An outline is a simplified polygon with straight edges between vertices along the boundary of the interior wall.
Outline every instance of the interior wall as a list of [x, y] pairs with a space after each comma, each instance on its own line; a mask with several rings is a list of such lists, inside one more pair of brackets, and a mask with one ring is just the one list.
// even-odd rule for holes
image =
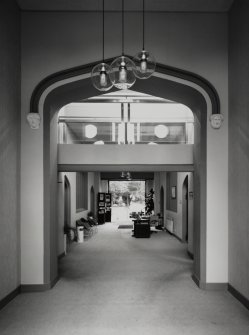
[[[170, 218], [174, 221], [173, 228], [173, 234], [177, 236], [180, 240], [184, 240], [183, 233], [182, 221], [183, 217], [182, 208], [182, 187], [184, 180], [188, 174], [189, 173], [179, 172], [168, 172], [167, 175], [167, 198], [169, 202], [169, 208], [167, 205], [166, 210], [166, 218]], [[171, 189], [174, 185], [176, 188], [176, 198], [172, 200], [171, 193]]]
[[154, 175], [154, 182], [155, 188], [154, 186], [155, 192], [155, 214], [159, 214], [160, 213], [161, 205], [161, 195], [160, 197], [161, 191], [161, 187], [163, 187], [164, 191], [163, 217], [163, 219], [162, 224], [164, 225], [166, 221], [165, 222], [166, 218], [166, 172], [155, 172]]
[[67, 177], [70, 183], [71, 189], [71, 226], [75, 227], [76, 225], [76, 220], [77, 220], [83, 217], [87, 219], [87, 214], [90, 209], [90, 192], [91, 186], [94, 186], [94, 173], [90, 172], [88, 174], [88, 183], [87, 192], [86, 196], [88, 197], [88, 204], [87, 209], [78, 212], [76, 209], [76, 172], [67, 172], [62, 174]]
[[98, 214], [97, 211], [98, 213], [98, 209], [97, 202], [98, 192], [102, 192], [101, 187], [101, 176], [100, 172], [95, 172], [94, 175], [94, 182], [95, 198], [95, 217], [97, 218]]
[[229, 283], [238, 291], [249, 300], [249, 252], [249, 213], [248, 209], [249, 189], [249, 116], [248, 110], [249, 106], [248, 84], [249, 80], [249, 46], [248, 42], [249, 38], [249, 2], [245, 0], [236, 0], [230, 12], [229, 35], [230, 48], [229, 49], [229, 150]]
[[187, 248], [190, 254], [194, 255], [193, 244], [194, 240], [193, 236], [194, 226], [194, 195], [193, 172], [165, 172], [166, 192], [166, 198], [171, 198], [171, 186], [173, 185], [177, 187], [176, 193], [175, 206], [173, 210], [165, 206], [165, 217], [164, 221], [166, 225], [167, 218], [173, 220], [173, 234], [177, 236], [181, 240], [185, 243], [185, 236], [184, 236], [186, 232], [183, 226], [183, 216], [184, 214], [182, 208], [182, 189], [184, 180], [188, 175], [188, 237]]
[[109, 189], [108, 184], [108, 180], [101, 180], [101, 183], [100, 192], [107, 193], [108, 193], [108, 187]]
[[58, 213], [56, 214], [58, 218], [58, 226], [57, 235], [58, 247], [56, 252], [57, 256], [63, 254], [64, 250], [64, 180], [66, 175], [70, 184], [71, 196], [71, 221], [70, 223], [72, 227], [76, 227], [76, 220], [82, 218], [87, 218], [87, 215], [90, 210], [90, 191], [92, 186], [98, 190], [98, 186], [96, 180], [98, 177], [98, 173], [88, 172], [88, 184], [87, 191], [88, 205], [86, 209], [80, 212], [76, 211], [76, 172], [60, 172], [58, 175], [57, 189], [58, 195], [57, 194], [58, 204]]
[[[154, 209], [155, 213], [158, 213], [160, 210], [160, 172], [154, 172], [154, 186], [155, 184], [154, 191]], [[148, 193], [147, 189], [145, 193]]]
[[[208, 271], [200, 276], [209, 282], [227, 282], [227, 276], [227, 104], [227, 15], [210, 13], [201, 14], [185, 13], [151, 13], [148, 19], [150, 26], [148, 33], [148, 47], [157, 59], [158, 63], [166, 64], [201, 75], [213, 84], [219, 95], [221, 103], [221, 111], [225, 118], [222, 128], [218, 131], [212, 129], [208, 122], [207, 129], [207, 170], [208, 176], [207, 189], [203, 188], [201, 195], [202, 200], [208, 208], [208, 213], [200, 207], [201, 222], [208, 222], [201, 229], [202, 245], [207, 256], [207, 264], [202, 264]], [[43, 158], [39, 152], [43, 145], [43, 128], [35, 132], [28, 129], [25, 118], [29, 110], [30, 97], [36, 85], [48, 75], [61, 70], [88, 63], [99, 59], [101, 40], [100, 27], [91, 24], [98, 21], [99, 13], [22, 13], [22, 157], [22, 208], [27, 207], [32, 202], [33, 211], [27, 214], [23, 212], [21, 219], [23, 232], [30, 231], [31, 224], [39, 217], [36, 225], [43, 226], [43, 165]], [[42, 270], [40, 262], [43, 256], [43, 232], [38, 228], [34, 233], [34, 242], [29, 245], [23, 240], [22, 262], [23, 266], [23, 280], [32, 283], [42, 281]], [[113, 37], [106, 40], [106, 57], [113, 56], [120, 54], [120, 33], [113, 34], [113, 26], [120, 27], [119, 13], [108, 13], [106, 34]], [[136, 54], [141, 37], [136, 27], [138, 20], [138, 13], [128, 13], [129, 25], [126, 30], [126, 54]], [[36, 249], [35, 253], [39, 261], [35, 264], [28, 258], [31, 249]], [[219, 201], [221, 209], [218, 216], [212, 210]], [[37, 202], [33, 204], [31, 188], [35, 192]], [[198, 163], [206, 161], [206, 157], [199, 157]], [[213, 229], [219, 221], [219, 231]], [[204, 125], [209, 116], [205, 115]], [[205, 180], [205, 167], [202, 172]], [[28, 172], [32, 165], [32, 174]], [[203, 137], [206, 130], [202, 129]], [[165, 91], [159, 93], [165, 96]], [[206, 152], [202, 147], [201, 152]], [[200, 274], [199, 269], [195, 271]]]
[[72, 165], [109, 165], [151, 165], [151, 169], [153, 170], [153, 166], [158, 165], [184, 165], [192, 167], [193, 163], [193, 145], [187, 144], [174, 144], [166, 145], [168, 144], [152, 145], [143, 144], [135, 145], [120, 145], [116, 144], [100, 145], [96, 145], [60, 144], [58, 147], [58, 164], [63, 166]]
[[[65, 174], [61, 172], [58, 173], [57, 188], [57, 203], [58, 213], [57, 215], [58, 219], [58, 223], [57, 238], [58, 250], [57, 255], [59, 256], [63, 254], [64, 252], [64, 219], [65, 221], [64, 214], [64, 206], [65, 186]], [[70, 191], [71, 189], [71, 184], [70, 186]]]
[[[177, 200], [179, 191], [178, 184], [178, 176], [177, 172], [168, 172], [166, 176], [167, 180], [167, 191], [166, 204], [166, 208], [167, 212], [173, 212], [177, 213], [178, 208], [177, 207]], [[172, 188], [175, 188], [175, 197], [172, 197]]]
[[2, 0], [0, 3], [0, 120], [0, 176], [0, 217], [1, 223], [0, 246], [0, 252], [1, 256], [0, 261], [0, 300], [6, 296], [20, 285], [20, 16], [18, 8], [14, 0]]
[[194, 190], [194, 178], [193, 173], [188, 173], [188, 252], [192, 255], [194, 255], [194, 197], [195, 199]]

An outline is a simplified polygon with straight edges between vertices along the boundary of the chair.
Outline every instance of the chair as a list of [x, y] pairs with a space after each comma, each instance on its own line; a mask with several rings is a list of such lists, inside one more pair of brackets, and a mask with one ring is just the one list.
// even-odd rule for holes
[[95, 233], [98, 231], [98, 223], [96, 219], [92, 216], [88, 216], [87, 219], [87, 221], [89, 224], [93, 229]]
[[159, 224], [159, 220], [158, 215], [151, 215], [150, 218], [150, 225], [155, 227]]
[[79, 226], [84, 228], [84, 237], [91, 237], [93, 234], [93, 230], [91, 226], [89, 224], [85, 219], [82, 218], [76, 221], [76, 226], [79, 227]]

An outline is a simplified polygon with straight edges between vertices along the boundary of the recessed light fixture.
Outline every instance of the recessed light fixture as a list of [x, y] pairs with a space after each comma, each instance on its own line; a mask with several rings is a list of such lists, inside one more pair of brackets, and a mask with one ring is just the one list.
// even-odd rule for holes
[[164, 138], [168, 135], [169, 131], [168, 127], [164, 125], [159, 125], [155, 126], [154, 130], [155, 134], [158, 138]]
[[85, 128], [85, 136], [88, 138], [94, 138], [97, 134], [97, 127], [93, 125], [89, 124], [90, 125], [86, 125]]

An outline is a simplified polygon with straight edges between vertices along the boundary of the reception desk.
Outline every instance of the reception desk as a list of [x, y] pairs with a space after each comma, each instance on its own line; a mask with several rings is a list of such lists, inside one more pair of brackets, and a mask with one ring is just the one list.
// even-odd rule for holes
[[150, 226], [149, 219], [137, 219], [133, 220], [134, 223], [133, 236], [137, 238], [149, 238], [151, 234], [150, 230]]

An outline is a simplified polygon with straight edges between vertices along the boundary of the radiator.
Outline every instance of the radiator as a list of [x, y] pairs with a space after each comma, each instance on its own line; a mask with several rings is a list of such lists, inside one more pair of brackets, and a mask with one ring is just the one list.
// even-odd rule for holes
[[167, 218], [166, 221], [166, 228], [169, 232], [173, 233], [174, 229], [174, 222], [172, 218]]

